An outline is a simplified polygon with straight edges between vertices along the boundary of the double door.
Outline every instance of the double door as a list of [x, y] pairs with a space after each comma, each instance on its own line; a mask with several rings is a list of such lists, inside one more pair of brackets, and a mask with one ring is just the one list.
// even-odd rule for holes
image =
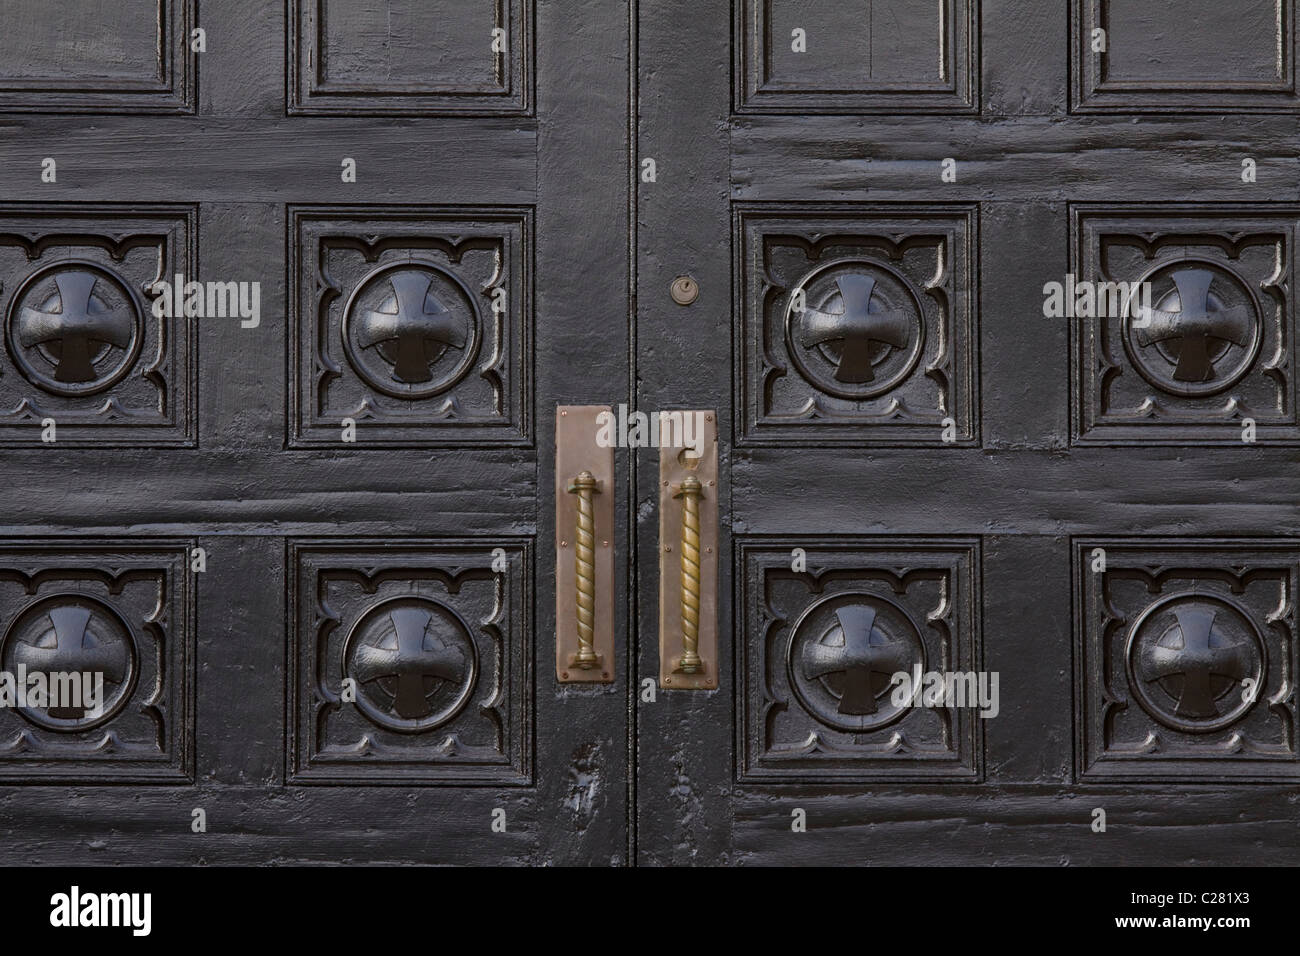
[[[0, 472], [12, 490], [0, 530], [0, 662], [6, 671], [102, 673], [99, 707], [0, 707], [1, 826], [12, 862], [852, 863], [1285, 861], [1294, 850], [1297, 523], [1294, 250], [1299, 219], [1293, 3], [982, 2], [474, 3], [87, 1], [55, 10], [21, 0], [0, 43], [0, 444]], [[702, 457], [573, 428], [604, 409], [699, 422]], [[899, 694], [900, 674], [939, 693]], [[1150, 290], [1134, 308], [1117, 284]]]

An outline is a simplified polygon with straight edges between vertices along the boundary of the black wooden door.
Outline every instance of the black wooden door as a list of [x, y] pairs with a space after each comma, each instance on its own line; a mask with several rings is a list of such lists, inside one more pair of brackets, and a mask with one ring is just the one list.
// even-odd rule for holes
[[[8, 0], [0, 46], [0, 472], [10, 489], [0, 528], [0, 671], [102, 673], [99, 707], [0, 705], [0, 828], [5, 862], [1038, 863], [1287, 862], [1296, 850], [1297, 393], [1292, 275], [1300, 214], [1294, 2], [972, 0], [537, 2]], [[555, 405], [622, 404], [717, 412], [716, 688], [657, 687], [661, 566], [659, 471], [647, 451], [616, 452], [614, 559], [612, 684], [556, 683]], [[893, 694], [898, 673], [975, 690], [975, 700]], [[1150, 290], [1132, 307], [1116, 284]]]
[[[642, 863], [1287, 863], [1297, 851], [1296, 652], [1297, 512], [1294, 262], [1299, 217], [1294, 3], [1108, 0], [813, 3], [787, 0], [639, 5], [637, 157], [657, 174], [637, 183], [637, 397], [642, 408], [718, 409], [720, 416], [719, 685], [715, 691], [663, 690], [637, 707], [637, 850]], [[640, 673], [656, 670], [658, 473], [643, 461], [638, 470]], [[895, 673], [999, 677], [996, 707], [891, 694]], [[1148, 283], [1150, 303], [1089, 312], [1087, 283]], [[674, 276], [694, 277], [699, 299], [683, 308], [668, 297]]]
[[[628, 843], [625, 667], [610, 688], [559, 690], [551, 673], [553, 406], [616, 399], [627, 381], [626, 238], [627, 13], [606, 3], [186, 0], [6, 0], [0, 43], [0, 297], [6, 333], [0, 364], [0, 473], [8, 489], [0, 533], [0, 612], [3, 666], [104, 673], [101, 709], [0, 708], [0, 856], [7, 862], [626, 862]], [[154, 309], [180, 274], [180, 315], [158, 318]]]

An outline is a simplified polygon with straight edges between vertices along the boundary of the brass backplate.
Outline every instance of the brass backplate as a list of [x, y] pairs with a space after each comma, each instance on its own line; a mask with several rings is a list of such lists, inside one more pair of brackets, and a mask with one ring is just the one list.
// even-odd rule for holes
[[[691, 448], [673, 447], [664, 440], [668, 425], [660, 423], [659, 528], [660, 584], [659, 620], [660, 686], [665, 689], [712, 690], [718, 687], [717, 611], [718, 563], [718, 509], [719, 491], [716, 412], [707, 410], [682, 412], [683, 433], [701, 453], [696, 457]], [[687, 613], [682, 605], [692, 602], [694, 587], [683, 581], [682, 568], [685, 505], [682, 489], [693, 477], [699, 484], [695, 499], [699, 525], [698, 646], [699, 668], [683, 667]], [[661, 416], [680, 414], [660, 412]], [[675, 441], [677, 433], [669, 432]]]
[[[601, 413], [612, 414], [610, 406], [556, 406], [555, 542], [556, 548], [556, 678], [562, 683], [606, 683], [614, 681], [614, 534], [615, 526], [614, 447], [601, 447], [597, 442]], [[591, 497], [593, 519], [594, 597], [592, 645], [598, 661], [592, 667], [581, 667], [574, 662], [580, 653], [577, 556], [578, 540], [579, 494], [569, 490], [584, 471], [590, 473], [597, 485]]]

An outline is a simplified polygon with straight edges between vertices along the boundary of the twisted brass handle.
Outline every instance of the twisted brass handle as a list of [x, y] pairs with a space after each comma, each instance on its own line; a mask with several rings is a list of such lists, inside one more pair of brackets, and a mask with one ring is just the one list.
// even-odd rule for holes
[[674, 497], [682, 499], [682, 518], [680, 559], [681, 621], [683, 651], [674, 672], [685, 673], [700, 673], [704, 668], [704, 664], [698, 653], [701, 585], [700, 554], [700, 523], [698, 502], [703, 493], [703, 486], [697, 477], [690, 475], [684, 479]]
[[569, 665], [583, 670], [598, 667], [601, 660], [594, 650], [595, 581], [594, 519], [592, 495], [600, 492], [600, 482], [588, 471], [582, 471], [567, 487], [567, 492], [577, 495], [576, 539], [575, 554], [578, 650]]

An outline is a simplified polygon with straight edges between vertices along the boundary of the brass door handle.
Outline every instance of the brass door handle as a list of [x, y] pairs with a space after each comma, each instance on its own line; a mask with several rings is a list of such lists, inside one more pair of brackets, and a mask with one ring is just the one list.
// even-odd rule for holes
[[709, 411], [680, 412], [684, 422], [689, 416], [697, 442], [694, 448], [660, 446], [660, 684], [666, 689], [715, 689], [718, 683], [717, 608], [718, 514], [718, 472], [715, 412]]
[[689, 475], [682, 482], [673, 497], [681, 500], [680, 571], [680, 617], [682, 653], [673, 671], [688, 674], [698, 673], [704, 668], [698, 652], [699, 625], [701, 605], [700, 599], [701, 589], [699, 500], [703, 494], [703, 485], [695, 475]]
[[556, 550], [556, 679], [562, 683], [584, 682], [605, 683], [614, 680], [614, 569], [612, 541], [614, 534], [614, 449], [597, 443], [601, 413], [612, 413], [608, 406], [558, 406], [556, 412], [555, 532]]
[[566, 493], [577, 495], [577, 514], [574, 541], [576, 620], [578, 647], [570, 662], [570, 666], [585, 670], [599, 666], [602, 658], [594, 651], [594, 631], [596, 592], [594, 517], [592, 495], [600, 492], [600, 482], [588, 471], [583, 471], [566, 487]]

